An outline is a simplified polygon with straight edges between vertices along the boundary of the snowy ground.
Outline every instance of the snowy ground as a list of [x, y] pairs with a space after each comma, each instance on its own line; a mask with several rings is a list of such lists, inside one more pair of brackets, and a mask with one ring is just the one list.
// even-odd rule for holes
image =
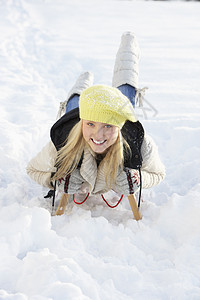
[[[65, 299], [70, 300], [145, 300], [162, 300], [200, 300], [200, 178], [199, 174], [200, 166], [200, 53], [200, 3], [195, 2], [107, 1], [0, 0], [0, 26], [1, 30], [0, 53], [0, 105], [1, 111], [0, 126], [1, 130], [0, 151], [0, 299], [25, 300]], [[114, 210], [110, 209], [99, 202], [95, 205], [92, 201], [82, 207], [70, 206], [66, 214], [59, 217], [51, 217], [50, 210], [51, 203], [42, 197], [47, 191], [28, 178], [25, 171], [26, 164], [41, 148], [49, 139], [49, 130], [55, 119], [60, 100], [64, 100], [69, 90], [80, 73], [86, 70], [92, 71], [95, 76], [95, 83], [111, 84], [113, 65], [121, 34], [129, 29], [137, 34], [142, 52], [140, 67], [140, 85], [149, 87], [146, 97], [160, 112], [155, 119], [150, 114], [148, 120], [141, 120], [146, 130], [154, 139], [158, 145], [161, 158], [166, 166], [167, 174], [165, 181], [157, 187], [143, 192], [143, 201], [141, 209], [143, 219], [137, 223], [134, 219], [126, 199], [120, 207]]]

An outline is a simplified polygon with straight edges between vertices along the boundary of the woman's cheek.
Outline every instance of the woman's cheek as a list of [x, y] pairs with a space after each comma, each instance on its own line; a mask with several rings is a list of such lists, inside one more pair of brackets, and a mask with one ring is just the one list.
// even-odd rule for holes
[[83, 122], [82, 132], [83, 134], [83, 138], [84, 138], [87, 143], [89, 139], [89, 134], [87, 128]]
[[115, 128], [112, 133], [112, 139], [115, 140], [117, 139], [119, 132], [119, 130]]

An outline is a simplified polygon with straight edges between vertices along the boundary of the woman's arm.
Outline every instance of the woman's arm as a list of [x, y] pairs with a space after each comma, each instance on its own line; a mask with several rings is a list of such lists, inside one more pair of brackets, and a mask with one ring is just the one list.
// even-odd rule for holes
[[145, 188], [149, 188], [160, 183], [164, 178], [165, 176], [165, 168], [159, 157], [158, 150], [156, 145], [152, 138], [149, 136], [145, 135], [143, 143], [142, 142], [141, 152], [143, 160], [141, 171], [142, 175], [142, 187]]
[[52, 185], [51, 184], [51, 174], [56, 171], [55, 164], [56, 159], [57, 155], [57, 151], [53, 143], [50, 141], [35, 157], [31, 159], [31, 160], [28, 164], [26, 169], [27, 173], [30, 177], [32, 179], [42, 186], [47, 187], [51, 189], [53, 189]]

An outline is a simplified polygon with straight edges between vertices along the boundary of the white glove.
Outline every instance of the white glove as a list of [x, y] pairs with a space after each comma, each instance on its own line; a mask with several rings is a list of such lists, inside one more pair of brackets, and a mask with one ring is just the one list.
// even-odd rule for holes
[[89, 192], [89, 183], [88, 182], [84, 182], [81, 186], [80, 190], [79, 191], [80, 196], [81, 195], [84, 194], [88, 194]]
[[138, 189], [140, 185], [140, 180], [139, 171], [135, 169], [133, 169], [125, 168], [124, 170], [119, 173], [116, 179], [115, 185], [113, 186], [113, 190], [119, 194], [126, 194], [124, 195], [134, 194]]
[[72, 173], [66, 176], [58, 181], [58, 188], [59, 190], [68, 194], [73, 194], [82, 193], [82, 194], [86, 193], [86, 186], [88, 191], [89, 190], [89, 186], [87, 182], [86, 183], [80, 173], [80, 171], [79, 169], [75, 169]]

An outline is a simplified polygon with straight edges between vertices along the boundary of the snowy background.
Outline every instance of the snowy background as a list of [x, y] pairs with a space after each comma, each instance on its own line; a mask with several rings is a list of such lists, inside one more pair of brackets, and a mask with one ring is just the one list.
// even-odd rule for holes
[[[0, 0], [0, 27], [1, 31], [0, 48], [0, 209], [0, 299], [23, 300], [45, 300], [49, 299], [84, 300], [158, 300], [200, 300], [200, 294], [200, 109], [200, 3], [196, 2], [108, 1]], [[149, 86], [146, 97], [160, 113], [154, 118], [150, 112], [148, 120], [140, 119], [146, 130], [154, 139], [158, 145], [160, 155], [166, 167], [167, 175], [165, 181], [157, 187], [143, 191], [143, 201], [141, 206], [142, 220], [137, 223], [134, 219], [126, 198], [117, 209], [110, 209], [101, 202], [90, 201], [82, 207], [69, 205], [65, 216], [51, 216], [51, 201], [43, 198], [47, 191], [32, 181], [26, 174], [25, 170], [27, 163], [49, 140], [49, 130], [55, 120], [60, 101], [64, 100], [79, 74], [88, 70], [94, 73], [96, 83], [111, 84], [115, 55], [119, 46], [121, 34], [127, 30], [136, 32], [142, 53], [140, 64], [140, 87]]]

